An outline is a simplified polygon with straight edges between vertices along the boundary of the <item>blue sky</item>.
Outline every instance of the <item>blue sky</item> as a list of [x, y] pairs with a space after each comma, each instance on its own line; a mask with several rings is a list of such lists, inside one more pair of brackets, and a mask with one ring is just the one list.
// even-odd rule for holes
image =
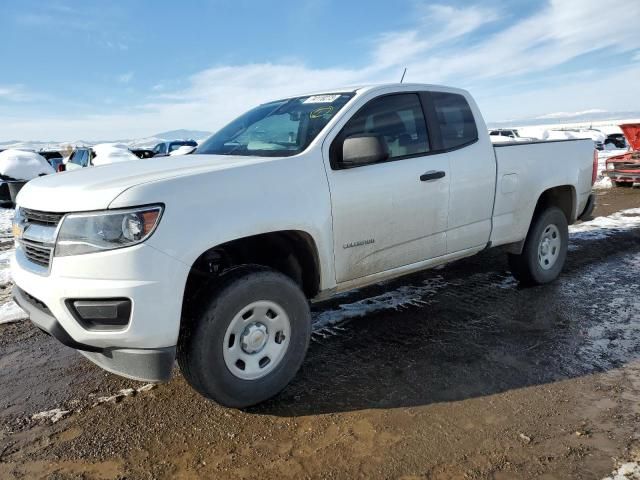
[[640, 80], [640, 1], [560, 0], [534, 2], [517, 0], [440, 2], [412, 0], [345, 2], [326, 0], [282, 0], [278, 2], [203, 0], [181, 2], [141, 0], [120, 1], [4, 0], [0, 8], [0, 141], [13, 139], [34, 140], [121, 139], [147, 136], [160, 131], [180, 128], [214, 130], [256, 103], [292, 94], [343, 85], [397, 81], [406, 65], [408, 82], [440, 83], [467, 88], [474, 94], [489, 122], [587, 110], [627, 111], [640, 110], [637, 85]]

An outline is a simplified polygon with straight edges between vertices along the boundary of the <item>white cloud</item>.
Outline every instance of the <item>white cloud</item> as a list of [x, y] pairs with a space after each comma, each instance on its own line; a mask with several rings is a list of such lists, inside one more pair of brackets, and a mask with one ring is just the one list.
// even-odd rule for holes
[[598, 109], [590, 109], [588, 110], [579, 111], [573, 112], [555, 112], [535, 117], [536, 120], [545, 119], [549, 119], [568, 118], [581, 116], [590, 114], [599, 113], [606, 113], [606, 110]]
[[[414, 16], [417, 20], [410, 29], [385, 33], [375, 37], [369, 51], [362, 55], [364, 66], [316, 68], [292, 61], [214, 66], [189, 77], [181, 90], [170, 90], [166, 85], [158, 84], [151, 89], [147, 102], [116, 113], [81, 117], [28, 119], [5, 116], [0, 117], [1, 136], [34, 139], [40, 136], [69, 140], [78, 138], [97, 139], [138, 137], [187, 125], [204, 130], [215, 130], [246, 109], [260, 102], [293, 94], [345, 85], [398, 81], [403, 67], [408, 66], [406, 82], [445, 83], [472, 88], [489, 120], [520, 117], [562, 111], [576, 111], [605, 108], [609, 110], [631, 110], [639, 107], [633, 79], [640, 78], [640, 66], [606, 69], [593, 65], [599, 75], [570, 74], [553, 84], [548, 76], [545, 82], [536, 83], [537, 75], [591, 52], [634, 52], [637, 59], [640, 40], [636, 27], [640, 21], [640, 2], [614, 2], [606, 7], [612, 11], [624, 11], [625, 22], [614, 22], [604, 19], [600, 0], [551, 0], [528, 17], [514, 20], [504, 13], [481, 6], [458, 8], [445, 5], [420, 4]], [[120, 81], [127, 84], [133, 77], [133, 72], [120, 75]]]
[[498, 19], [499, 15], [493, 9], [476, 7], [458, 8], [445, 5], [428, 5], [419, 7], [420, 19], [416, 28], [407, 31], [382, 33], [376, 40], [373, 65], [377, 68], [385, 68], [391, 66], [403, 66], [409, 62], [413, 62], [421, 55], [441, 45], [461, 37], [476, 30], [481, 27]]
[[34, 100], [37, 96], [32, 93], [28, 92], [22, 85], [0, 85], [0, 101], [21, 102], [25, 102], [29, 101]]

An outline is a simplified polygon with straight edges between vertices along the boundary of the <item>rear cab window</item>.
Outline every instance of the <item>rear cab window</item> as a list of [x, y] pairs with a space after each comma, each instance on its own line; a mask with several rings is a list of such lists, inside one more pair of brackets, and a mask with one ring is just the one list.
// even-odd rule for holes
[[478, 140], [478, 133], [474, 117], [470, 107], [464, 95], [444, 92], [429, 92], [430, 102], [434, 112], [434, 119], [437, 123], [440, 131], [441, 149], [446, 151], [464, 147], [473, 143]]

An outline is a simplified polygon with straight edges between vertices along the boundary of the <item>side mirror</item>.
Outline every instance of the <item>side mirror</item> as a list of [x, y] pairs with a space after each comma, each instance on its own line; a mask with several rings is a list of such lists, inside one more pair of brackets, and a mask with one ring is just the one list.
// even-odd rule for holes
[[380, 162], [388, 159], [389, 153], [378, 136], [364, 135], [354, 135], [344, 139], [342, 149], [342, 163], [346, 168]]

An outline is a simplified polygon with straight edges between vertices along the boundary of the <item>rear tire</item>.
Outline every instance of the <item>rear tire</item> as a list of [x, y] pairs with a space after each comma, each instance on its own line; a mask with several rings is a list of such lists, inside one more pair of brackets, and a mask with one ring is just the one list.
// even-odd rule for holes
[[188, 318], [183, 318], [184, 325], [179, 338], [177, 357], [182, 373], [190, 385], [204, 396], [228, 407], [241, 408], [259, 403], [277, 394], [292, 380], [301, 365], [306, 353], [311, 333], [311, 320], [308, 302], [298, 285], [285, 275], [262, 266], [241, 266], [224, 272], [206, 294], [201, 295], [201, 303]]
[[562, 270], [566, 259], [568, 243], [568, 223], [563, 211], [557, 207], [551, 207], [540, 212], [533, 218], [521, 255], [509, 254], [508, 258], [511, 271], [514, 277], [520, 282], [527, 285], [537, 285], [549, 283], [557, 278]]

